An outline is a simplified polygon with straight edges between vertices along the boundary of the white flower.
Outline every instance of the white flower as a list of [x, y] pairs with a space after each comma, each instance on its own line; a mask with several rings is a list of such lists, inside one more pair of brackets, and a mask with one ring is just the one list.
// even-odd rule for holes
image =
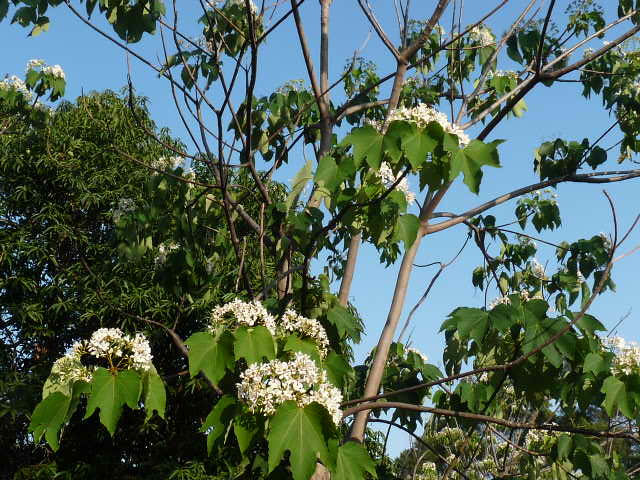
[[32, 59], [27, 62], [26, 70], [27, 72], [30, 70], [43, 66], [45, 63], [45, 61], [41, 59]]
[[487, 72], [487, 79], [490, 79], [496, 77], [510, 77], [515, 79], [519, 78], [516, 72], [512, 70], [506, 71], [501, 70], [497, 70], [495, 71], [491, 71]]
[[46, 74], [48, 74], [58, 78], [65, 79], [65, 74], [61, 66], [59, 65], [54, 65], [52, 66], [45, 66], [42, 68], [42, 72]]
[[437, 468], [435, 463], [428, 461], [422, 463], [420, 468], [420, 472], [415, 477], [416, 480], [438, 480], [438, 473]]
[[104, 359], [110, 367], [119, 370], [131, 369], [143, 372], [152, 369], [152, 356], [150, 346], [145, 336], [139, 332], [134, 336], [126, 335], [118, 328], [102, 328], [95, 331], [88, 341], [79, 341], [74, 343], [68, 352], [54, 363], [49, 381], [56, 384], [66, 384], [78, 381], [90, 382], [96, 366], [85, 366], [81, 361], [81, 357], [89, 355], [97, 359]]
[[545, 277], [545, 269], [543, 265], [539, 263], [537, 259], [534, 258], [530, 263], [531, 269], [534, 275], [540, 279], [544, 279]]
[[287, 309], [281, 320], [277, 326], [278, 333], [297, 333], [304, 337], [311, 338], [317, 345], [322, 357], [326, 356], [328, 352], [329, 343], [326, 331], [318, 321], [304, 317], [300, 315], [291, 309]]
[[24, 81], [17, 76], [13, 75], [0, 81], [0, 89], [5, 90], [14, 90], [20, 93], [24, 96], [26, 101], [31, 101], [33, 98], [33, 94], [27, 87]]
[[469, 32], [470, 37], [473, 41], [485, 46], [493, 44], [495, 40], [495, 38], [493, 34], [489, 28], [483, 25], [478, 25]]
[[615, 354], [611, 370], [614, 375], [629, 375], [640, 370], [640, 346], [635, 342], [627, 342], [624, 338], [615, 336], [613, 337], [606, 337], [601, 340], [606, 349]]
[[276, 329], [276, 324], [275, 319], [264, 307], [259, 301], [245, 302], [239, 299], [236, 299], [226, 304], [216, 307], [212, 312], [210, 322], [208, 329], [213, 333], [220, 325], [229, 324], [235, 326], [239, 325], [251, 327], [258, 325], [264, 326], [269, 330], [272, 335], [275, 335]]
[[423, 353], [419, 350], [413, 347], [407, 347], [406, 349], [407, 353], [413, 353], [419, 357], [421, 358], [424, 363], [428, 363], [428, 357]]
[[[388, 163], [386, 162], [382, 162], [379, 170], [375, 174], [381, 179], [383, 184], [388, 188], [395, 183], [397, 179]], [[400, 192], [404, 193], [408, 205], [412, 204], [415, 199], [415, 194], [410, 190], [408, 182], [405, 176], [395, 187]]]
[[179, 246], [173, 242], [163, 243], [159, 245], [158, 249], [158, 253], [154, 260], [155, 267], [163, 266], [166, 261], [170, 253], [175, 250], [179, 248]]
[[[227, 0], [225, 4], [225, 8], [226, 7], [233, 5], [237, 5], [241, 7], [246, 8], [246, 5], [245, 0]], [[253, 14], [256, 14], [258, 11], [256, 6], [253, 1], [249, 1], [250, 7], [250, 9]]]
[[121, 198], [118, 203], [118, 207], [114, 209], [112, 218], [115, 223], [119, 222], [123, 215], [132, 211], [135, 210], [135, 203], [133, 199], [129, 198]]
[[162, 170], [169, 169], [174, 170], [180, 166], [184, 163], [184, 158], [180, 156], [176, 156], [168, 157], [162, 156], [150, 162], [150, 166], [154, 169], [158, 170]]
[[292, 360], [287, 362], [279, 360], [273, 360], [267, 363], [255, 363], [248, 367], [240, 376], [240, 383], [236, 384], [239, 399], [245, 402], [251, 412], [269, 416], [274, 414], [279, 405], [286, 401], [295, 401], [299, 407], [303, 407], [313, 402], [317, 402], [326, 408], [336, 425], [340, 423], [342, 416], [340, 405], [342, 401], [342, 394], [337, 388], [327, 382], [325, 371], [319, 369], [313, 360], [306, 354], [296, 351]]
[[389, 116], [388, 122], [402, 120], [414, 123], [422, 129], [432, 122], [436, 122], [442, 127], [445, 132], [456, 135], [462, 145], [467, 145], [471, 140], [458, 125], [450, 123], [447, 116], [443, 113], [423, 103], [411, 108], [400, 107], [392, 112]]

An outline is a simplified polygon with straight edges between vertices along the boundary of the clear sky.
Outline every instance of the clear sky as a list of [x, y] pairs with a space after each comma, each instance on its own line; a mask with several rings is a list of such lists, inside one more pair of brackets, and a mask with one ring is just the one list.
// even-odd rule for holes
[[[522, 119], [510, 119], [499, 126], [490, 137], [508, 140], [500, 147], [502, 169], [487, 169], [479, 196], [471, 194], [459, 180], [437, 210], [460, 212], [513, 189], [536, 182], [533, 170], [533, 150], [542, 142], [560, 137], [570, 140], [598, 137], [613, 121], [602, 109], [599, 97], [587, 101], [582, 97], [580, 84], [564, 83], [549, 89], [539, 85], [526, 99], [529, 110]], [[0, 74], [21, 74], [28, 59], [41, 58], [50, 64], [61, 64], [67, 75], [67, 99], [73, 99], [84, 92], [109, 88], [117, 90], [127, 83], [127, 57], [122, 51], [87, 27], [63, 5], [50, 11], [51, 29], [35, 38], [27, 37], [27, 30], [7, 22], [0, 24], [0, 42], [3, 52]], [[471, 285], [471, 270], [482, 263], [480, 253], [470, 245], [453, 265], [446, 269], [425, 303], [414, 318], [413, 345], [425, 353], [433, 363], [440, 365], [444, 338], [437, 331], [447, 314], [457, 306], [481, 306], [485, 297]], [[365, 246], [358, 260], [358, 267], [352, 292], [352, 300], [365, 320], [368, 335], [356, 349], [358, 361], [362, 359], [375, 344], [390, 305], [397, 268], [381, 266], [374, 248]], [[391, 72], [394, 66], [386, 50], [370, 30], [354, 1], [335, 0], [331, 14], [331, 82], [336, 79], [355, 50], [378, 63], [380, 74]], [[568, 184], [558, 188], [563, 225], [559, 231], [544, 234], [544, 238], [553, 242], [590, 237], [601, 232], [611, 233], [611, 215], [600, 185]], [[610, 328], [630, 312], [617, 331], [628, 340], [640, 341], [640, 291], [637, 278], [640, 262], [640, 252], [619, 262], [613, 271], [618, 288], [616, 294], [607, 293], [593, 305], [591, 312]], [[257, 96], [266, 95], [289, 79], [307, 79], [292, 23], [287, 23], [269, 41], [263, 54], [264, 70], [259, 74]], [[187, 140], [171, 99], [168, 83], [131, 58], [132, 78], [138, 94], [150, 97], [152, 116], [159, 125], [169, 127], [174, 134]], [[459, 226], [426, 238], [418, 255], [417, 264], [450, 260], [463, 243], [467, 227]], [[626, 228], [640, 211], [640, 179], [606, 186], [615, 201], [620, 225]], [[405, 310], [405, 316], [419, 298], [435, 271], [431, 267], [414, 270]], [[308, 1], [301, 7], [308, 36], [317, 58], [318, 37], [318, 1]], [[372, 0], [372, 4], [383, 26], [393, 35], [397, 35], [392, 1]], [[499, 36], [525, 2], [514, 2], [488, 23]], [[471, 23], [498, 2], [493, 0], [489, 2], [466, 2], [463, 24]], [[152, 60], [163, 57], [161, 46], [156, 38], [131, 47]], [[290, 180], [303, 163], [302, 152], [297, 152], [281, 175], [283, 181]], [[492, 211], [500, 223], [513, 221], [514, 201]], [[428, 18], [434, 2], [413, 2], [415, 18]], [[405, 437], [393, 436], [389, 451], [395, 455], [409, 444]], [[554, 249], [539, 244], [538, 258], [542, 264], [555, 258]], [[188, 18], [199, 2], [186, 0], [180, 18]], [[558, 3], [556, 22], [561, 23], [567, 0]], [[636, 231], [626, 245], [628, 249], [640, 243], [640, 231]], [[620, 138], [612, 134], [601, 144], [607, 148]], [[97, 11], [93, 14], [97, 24], [105, 25]], [[615, 160], [603, 167], [618, 169]], [[507, 63], [498, 67], [507, 70], [512, 66]], [[594, 48], [602, 44], [595, 40]]]

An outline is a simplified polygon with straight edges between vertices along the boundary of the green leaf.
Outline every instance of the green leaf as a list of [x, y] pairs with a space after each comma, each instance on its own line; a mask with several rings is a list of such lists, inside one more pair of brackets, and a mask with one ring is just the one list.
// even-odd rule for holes
[[581, 331], [589, 334], [593, 336], [597, 331], [605, 331], [606, 327], [598, 320], [593, 316], [589, 314], [585, 314], [575, 323]]
[[618, 409], [619, 411], [629, 418], [633, 418], [633, 410], [629, 403], [625, 384], [620, 380], [613, 376], [609, 376], [603, 383], [601, 390], [601, 392], [605, 394], [605, 398], [602, 404], [610, 417], [612, 418]]
[[8, 12], [9, 4], [9, 0], [0, 0], [0, 23], [5, 18]]
[[339, 169], [334, 158], [330, 156], [325, 156], [320, 159], [314, 178], [314, 181], [319, 187], [327, 190], [327, 193], [331, 192], [337, 188], [340, 184], [339, 173]]
[[141, 389], [141, 383], [139, 375], [134, 370], [128, 370], [120, 371], [115, 374], [104, 368], [97, 368], [93, 375], [91, 385], [91, 392], [87, 404], [87, 409], [84, 419], [89, 418], [98, 408], [101, 423], [105, 426], [111, 435], [113, 436], [124, 405], [128, 405], [131, 409], [138, 409], [137, 405]]
[[225, 395], [220, 398], [207, 417], [200, 430], [207, 433], [207, 450], [210, 455], [214, 443], [224, 432], [231, 427], [233, 420], [236, 415], [236, 398], [230, 395]]
[[307, 183], [313, 178], [312, 171], [312, 165], [311, 160], [308, 160], [302, 168], [295, 176], [293, 180], [292, 188], [285, 201], [286, 206], [289, 211], [296, 202], [297, 202], [300, 195]]
[[602, 148], [596, 145], [591, 151], [589, 155], [587, 156], [586, 161], [594, 170], [602, 163], [606, 162], [607, 158], [607, 152]]
[[600, 478], [609, 478], [609, 467], [604, 457], [600, 454], [593, 454], [589, 456], [589, 460], [591, 468], [591, 478], [595, 479]]
[[355, 167], [359, 167], [364, 158], [371, 168], [378, 169], [381, 163], [382, 154], [383, 136], [375, 128], [370, 125], [353, 129], [349, 135], [342, 140], [342, 145], [353, 145]]
[[349, 364], [342, 355], [340, 355], [332, 351], [327, 356], [324, 362], [324, 366], [326, 371], [329, 382], [341, 389], [344, 385], [344, 380], [345, 376], [353, 374], [353, 370]]
[[166, 393], [164, 384], [161, 378], [157, 373], [155, 368], [144, 373], [142, 378], [144, 407], [146, 412], [146, 419], [149, 420], [155, 411], [161, 418], [165, 418], [166, 398]]
[[31, 421], [28, 428], [29, 432], [33, 432], [35, 441], [39, 441], [43, 435], [53, 450], [57, 451], [59, 447], [58, 433], [66, 418], [70, 403], [71, 398], [58, 391], [52, 393], [37, 405], [32, 415]]
[[260, 362], [264, 359], [269, 360], [273, 360], [276, 355], [276, 351], [274, 339], [269, 331], [266, 327], [260, 325], [255, 327], [240, 327], [233, 333], [234, 339], [234, 353], [236, 361], [243, 357], [248, 364]]
[[217, 337], [213, 337], [210, 333], [198, 332], [189, 337], [185, 343], [189, 348], [189, 370], [191, 376], [196, 376], [201, 370], [212, 383], [216, 384], [222, 379], [226, 372], [227, 368], [232, 368], [234, 364], [232, 337], [228, 333], [224, 332]]
[[308, 355], [319, 365], [321, 364], [319, 351], [317, 345], [313, 342], [309, 340], [304, 340], [295, 335], [291, 335], [287, 337], [284, 347], [285, 351], [301, 352]]
[[464, 182], [473, 193], [479, 193], [479, 188], [483, 174], [481, 168], [483, 166], [500, 167], [498, 158], [497, 145], [501, 142], [497, 141], [487, 144], [477, 140], [472, 140], [464, 149], [459, 151], [453, 155], [450, 173], [450, 181], [454, 180], [462, 172], [464, 176]]
[[412, 214], [406, 214], [398, 217], [396, 225], [396, 237], [404, 242], [405, 249], [408, 250], [413, 244], [417, 237], [420, 225], [420, 221], [418, 217]]
[[402, 150], [413, 168], [416, 169], [420, 167], [426, 160], [428, 153], [433, 151], [437, 144], [437, 141], [430, 136], [427, 130], [421, 129], [413, 124], [407, 124], [411, 127], [405, 131], [401, 138], [401, 142]]
[[49, 18], [45, 16], [38, 18], [36, 25], [32, 30], [29, 35], [33, 37], [35, 37], [39, 35], [39, 34], [43, 32], [48, 31], [50, 24]]
[[236, 417], [233, 422], [233, 426], [235, 435], [241, 452], [244, 453], [248, 449], [251, 444], [252, 440], [258, 432], [258, 428], [254, 426], [245, 425], [249, 422], [243, 422], [241, 417]]
[[336, 328], [341, 339], [348, 335], [351, 338], [359, 338], [359, 333], [357, 319], [345, 308], [339, 305], [336, 305], [327, 312], [327, 320], [336, 327]]
[[318, 456], [322, 459], [327, 457], [327, 447], [322, 422], [329, 421], [326, 411], [318, 403], [313, 403], [302, 408], [298, 407], [293, 401], [287, 401], [280, 406], [271, 420], [270, 428], [267, 436], [269, 451], [268, 463], [269, 467], [269, 473], [279, 465], [285, 452], [290, 451], [289, 459], [294, 480], [308, 480], [315, 470], [316, 460]]
[[460, 307], [454, 310], [450, 315], [451, 322], [456, 325], [459, 337], [464, 340], [469, 337], [473, 338], [477, 343], [481, 343], [487, 330], [489, 317], [488, 312], [477, 308]]
[[605, 360], [602, 356], [596, 353], [590, 352], [586, 357], [584, 361], [583, 368], [583, 372], [590, 372], [597, 375], [601, 372], [606, 371], [608, 368], [607, 362]]
[[573, 445], [572, 438], [568, 435], [562, 434], [558, 437], [557, 446], [557, 451], [558, 459], [562, 460], [568, 458], [571, 453]]
[[365, 473], [369, 473], [373, 478], [377, 478], [374, 462], [363, 445], [355, 442], [348, 442], [339, 447], [337, 453], [336, 468], [333, 475], [331, 476], [332, 480], [350, 480], [365, 479]]

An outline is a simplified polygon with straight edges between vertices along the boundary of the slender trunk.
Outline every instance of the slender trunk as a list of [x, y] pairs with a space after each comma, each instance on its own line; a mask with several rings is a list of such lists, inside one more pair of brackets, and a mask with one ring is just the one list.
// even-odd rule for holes
[[359, 232], [352, 236], [348, 249], [346, 266], [341, 283], [339, 293], [339, 304], [345, 307], [348, 305], [349, 295], [355, 270], [358, 253], [362, 238], [361, 232]]
[[[405, 254], [398, 274], [392, 302], [386, 323], [380, 336], [372, 366], [368, 374], [363, 397], [374, 396], [378, 393], [388, 354], [403, 308], [413, 264], [422, 239], [421, 231], [413, 244]], [[363, 442], [369, 411], [361, 411], [356, 415], [351, 429], [350, 438], [356, 441]]]

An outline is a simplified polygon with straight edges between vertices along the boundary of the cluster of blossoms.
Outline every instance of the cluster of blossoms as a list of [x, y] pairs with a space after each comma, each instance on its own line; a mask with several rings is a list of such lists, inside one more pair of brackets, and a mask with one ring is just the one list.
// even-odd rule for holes
[[133, 199], [129, 198], [123, 198], [119, 200], [118, 205], [113, 211], [113, 222], [118, 223], [122, 217], [124, 215], [134, 210], [135, 208], [135, 203]]
[[488, 70], [486, 79], [491, 79], [497, 77], [510, 77], [516, 79], [518, 78], [518, 73], [512, 70], [505, 71], [501, 70], [497, 70], [495, 71], [489, 71]]
[[167, 243], [163, 243], [159, 245], [158, 249], [158, 253], [154, 260], [155, 267], [161, 266], [165, 264], [169, 254], [173, 251], [179, 248], [179, 245], [173, 242], [169, 242]]
[[483, 25], [478, 25], [472, 29], [469, 34], [471, 40], [484, 46], [492, 45], [495, 41], [495, 37], [489, 28]]
[[261, 325], [267, 328], [271, 334], [275, 334], [276, 330], [275, 318], [267, 311], [259, 301], [245, 302], [239, 299], [235, 299], [224, 305], [216, 307], [212, 312], [209, 327], [209, 331], [214, 332], [221, 325], [246, 326], [251, 327]]
[[543, 279], [545, 278], [545, 267], [535, 258], [531, 260], [530, 265], [532, 273], [538, 278]]
[[[532, 296], [530, 295], [529, 291], [523, 289], [519, 292], [516, 292], [519, 294], [522, 301], [525, 302], [536, 299], [544, 299], [541, 293], [539, 292]], [[491, 310], [498, 305], [503, 304], [511, 305], [511, 301], [508, 295], [503, 296], [499, 297], [494, 300], [488, 305], [487, 310]]]
[[526, 435], [525, 440], [527, 448], [536, 449], [541, 449], [544, 445], [547, 440], [557, 437], [558, 433], [551, 431], [533, 430], [529, 430]]
[[415, 123], [418, 127], [423, 128], [432, 122], [436, 122], [442, 127], [445, 132], [456, 135], [463, 146], [470, 142], [469, 138], [459, 126], [450, 122], [445, 114], [423, 103], [411, 108], [400, 107], [392, 112], [389, 116], [388, 122], [402, 120], [409, 122]]
[[343, 417], [339, 406], [342, 401], [342, 394], [337, 388], [327, 382], [326, 372], [318, 368], [314, 361], [306, 354], [299, 352], [295, 352], [291, 361], [274, 360], [267, 363], [258, 363], [250, 365], [240, 376], [240, 381], [237, 385], [238, 397], [247, 404], [251, 412], [269, 416], [274, 414], [279, 405], [287, 401], [294, 401], [299, 407], [303, 407], [313, 402], [317, 402], [327, 410], [337, 426]]
[[422, 463], [419, 473], [415, 477], [416, 480], [438, 480], [438, 473], [436, 465], [434, 462], [427, 461]]
[[530, 194], [532, 198], [538, 200], [549, 200], [553, 204], [557, 204], [557, 200], [558, 196], [552, 188], [546, 188], [542, 190], [536, 190]]
[[615, 336], [616, 337], [606, 337], [602, 339], [604, 346], [615, 355], [612, 365], [611, 370], [614, 375], [631, 375], [632, 373], [640, 371], [640, 345], [635, 342], [627, 342], [624, 338]]
[[153, 160], [150, 164], [151, 167], [156, 170], [164, 170], [168, 168], [172, 170], [176, 169], [184, 163], [184, 158], [179, 156], [168, 157], [162, 156]]
[[[388, 163], [386, 162], [382, 162], [379, 171], [375, 173], [382, 181], [383, 184], [388, 188], [395, 183], [397, 179]], [[408, 204], [412, 204], [415, 199], [415, 194], [410, 191], [409, 185], [407, 180], [405, 176], [396, 186], [396, 189], [404, 194]]]
[[418, 356], [424, 363], [428, 363], [428, 358], [424, 353], [417, 349], [413, 347], [407, 347], [406, 350], [407, 353], [412, 353]]
[[[90, 382], [95, 365], [101, 361], [104, 366], [111, 369], [124, 370], [131, 369], [143, 372], [152, 369], [152, 356], [149, 344], [145, 336], [139, 333], [132, 336], [124, 333], [118, 328], [102, 328], [95, 331], [88, 341], [75, 342], [69, 352], [55, 362], [51, 372], [56, 383], [67, 383], [73, 381], [83, 381]], [[86, 362], [87, 357], [93, 360], [89, 366]]]
[[24, 81], [18, 77], [14, 75], [6, 78], [0, 82], [0, 90], [14, 90], [22, 94], [27, 102], [33, 100], [33, 94], [27, 87]]
[[307, 318], [290, 309], [287, 309], [277, 327], [278, 331], [282, 333], [297, 333], [304, 337], [311, 338], [317, 345], [322, 357], [326, 357], [328, 351], [329, 343], [327, 335], [325, 330], [317, 320]]
[[31, 70], [41, 69], [42, 73], [61, 79], [65, 79], [65, 73], [60, 65], [56, 65], [50, 66], [46, 65], [44, 60], [40, 59], [32, 59], [27, 63], [26, 70], [27, 72]]

